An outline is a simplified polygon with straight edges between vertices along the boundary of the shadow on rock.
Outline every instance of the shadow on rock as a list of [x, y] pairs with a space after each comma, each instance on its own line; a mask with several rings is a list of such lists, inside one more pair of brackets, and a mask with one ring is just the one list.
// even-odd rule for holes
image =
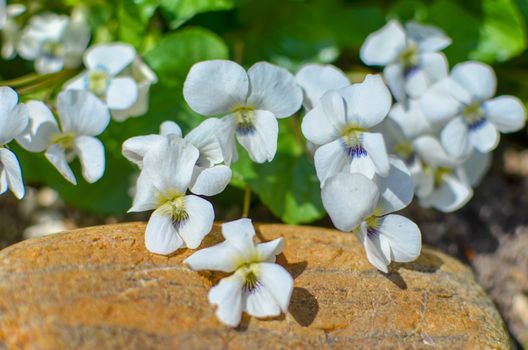
[[290, 313], [294, 318], [302, 327], [306, 327], [310, 326], [313, 322], [318, 313], [319, 309], [319, 305], [317, 300], [314, 295], [305, 288], [295, 287], [293, 290], [290, 303], [289, 310]]

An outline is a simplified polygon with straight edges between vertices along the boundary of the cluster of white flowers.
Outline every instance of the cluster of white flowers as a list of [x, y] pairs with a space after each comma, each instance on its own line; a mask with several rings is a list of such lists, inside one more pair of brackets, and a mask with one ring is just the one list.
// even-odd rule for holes
[[[212, 228], [215, 216], [212, 204], [199, 196], [213, 196], [222, 192], [232, 179], [231, 165], [238, 160], [237, 141], [255, 163], [271, 162], [277, 151], [279, 124], [277, 119], [291, 117], [304, 107], [301, 129], [308, 142], [320, 184], [322, 202], [335, 227], [344, 232], [356, 233], [371, 264], [387, 274], [391, 262], [408, 262], [418, 258], [421, 248], [421, 233], [416, 224], [396, 212], [408, 206], [416, 193], [421, 205], [447, 212], [457, 210], [467, 202], [489, 166], [491, 151], [497, 147], [500, 132], [513, 132], [525, 126], [524, 105], [514, 96], [495, 97], [496, 79], [491, 67], [478, 62], [460, 63], [449, 72], [447, 59], [440, 51], [452, 42], [441, 30], [411, 22], [404, 27], [393, 20], [380, 30], [369, 35], [361, 49], [360, 56], [365, 64], [384, 66], [383, 75], [369, 73], [362, 82], [352, 84], [344, 72], [331, 65], [307, 64], [294, 75], [282, 68], [265, 62], [256, 63], [247, 70], [235, 62], [224, 60], [201, 61], [191, 68], [183, 86], [183, 96], [191, 109], [207, 118], [184, 137], [179, 126], [171, 121], [162, 122], [159, 134], [132, 137], [124, 142], [121, 153], [140, 170], [131, 212], [153, 211], [146, 227], [145, 246], [152, 253], [168, 255], [182, 248], [198, 249]], [[121, 121], [144, 114], [148, 108], [150, 86], [158, 80], [132, 46], [122, 43], [96, 44], [87, 49], [91, 32], [80, 15], [67, 16], [48, 13], [33, 16], [22, 29], [15, 17], [24, 11], [23, 7], [6, 4], [0, 0], [0, 25], [3, 29], [3, 57], [10, 58], [16, 54], [34, 61], [37, 72], [46, 74], [79, 67], [83, 61], [86, 70], [64, 84], [53, 107], [34, 99], [19, 105], [17, 92], [7, 87], [0, 87], [0, 194], [10, 189], [19, 199], [25, 194], [22, 173], [16, 156], [7, 146], [13, 139], [29, 152], [41, 152], [69, 182], [78, 183], [69, 163], [78, 156], [84, 178], [89, 184], [99, 180], [105, 172], [104, 146], [98, 137], [112, 120]], [[194, 252], [185, 262], [193, 270], [212, 270], [232, 273], [209, 291], [209, 301], [218, 306], [216, 314], [220, 321], [230, 326], [238, 326], [242, 312], [258, 317], [273, 317], [287, 311], [293, 288], [293, 280], [289, 273], [274, 261], [283, 248], [283, 238], [255, 245], [255, 231], [249, 218], [222, 224], [223, 243]]]
[[105, 169], [105, 155], [103, 143], [96, 138], [108, 127], [111, 116], [117, 121], [123, 121], [130, 117], [139, 117], [148, 111], [150, 86], [158, 81], [156, 75], [141, 59], [132, 46], [122, 43], [96, 44], [87, 49], [90, 39], [90, 29], [80, 11], [74, 10], [71, 17], [48, 12], [31, 16], [24, 27], [17, 17], [26, 11], [25, 6], [18, 4], [6, 5], [5, 0], [0, 0], [0, 27], [3, 37], [2, 56], [6, 59], [14, 58], [18, 53], [22, 58], [33, 61], [40, 80], [28, 79], [29, 83], [40, 83], [48, 77], [52, 83], [65, 83], [53, 74], [66, 70], [73, 72], [84, 62], [86, 70], [63, 85], [53, 104], [30, 99], [23, 104], [17, 104], [18, 94], [9, 87], [1, 87], [0, 102], [2, 106], [0, 130], [1, 173], [0, 178], [0, 194], [9, 188], [19, 199], [24, 196], [24, 187], [21, 170], [17, 157], [7, 149], [7, 144], [15, 139], [21, 147], [30, 152], [42, 152], [57, 170], [72, 184], [76, 184], [77, 180], [69, 164], [76, 156], [80, 159], [84, 179], [90, 183], [96, 182], [103, 176]]

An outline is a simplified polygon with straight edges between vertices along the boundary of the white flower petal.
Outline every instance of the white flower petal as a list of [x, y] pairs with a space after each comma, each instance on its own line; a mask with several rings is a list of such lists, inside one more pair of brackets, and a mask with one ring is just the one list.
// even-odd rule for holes
[[216, 315], [221, 322], [231, 327], [236, 327], [240, 323], [242, 311], [242, 289], [244, 285], [243, 277], [238, 274], [234, 274], [234, 275], [224, 278], [219, 283], [219, 284], [210, 289], [208, 296], [209, 302], [218, 306], [216, 311]]
[[426, 207], [433, 207], [443, 212], [452, 212], [461, 208], [469, 201], [473, 194], [473, 191], [470, 186], [454, 176], [450, 175], [444, 175], [438, 187], [433, 191], [429, 197], [425, 198], [421, 198], [421, 204]]
[[356, 157], [352, 158], [349, 169], [349, 173], [358, 173], [363, 175], [369, 179], [373, 179], [376, 173], [376, 167], [373, 162], [371, 157], [367, 155], [368, 156]]
[[218, 165], [210, 168], [202, 168], [197, 166], [194, 168], [193, 177], [191, 181], [190, 191], [198, 195], [213, 196], [222, 192], [227, 186], [231, 180], [232, 172], [228, 166], [222, 165]]
[[330, 90], [338, 90], [347, 86], [351, 84], [350, 83], [346, 75], [338, 68], [332, 65], [310, 64], [306, 64], [297, 73], [295, 77], [297, 82], [302, 88], [304, 91], [304, 104], [305, 108], [310, 109], [314, 107], [325, 93]]
[[302, 121], [301, 128], [304, 135], [309, 141], [315, 144], [320, 145], [328, 143], [338, 138], [341, 129], [346, 126], [346, 114], [345, 103], [342, 97], [337, 91], [333, 90], [326, 92], [314, 108], [305, 115]]
[[448, 153], [455, 157], [462, 157], [468, 155], [471, 151], [472, 147], [468, 133], [469, 133], [468, 127], [462, 117], [458, 117], [453, 119], [442, 129], [440, 137], [442, 145]]
[[382, 79], [380, 75], [374, 75], [368, 74], [362, 83], [354, 84], [339, 91], [346, 102], [347, 108], [347, 121], [350, 123], [355, 123], [364, 128], [370, 128], [380, 123], [387, 115], [390, 109], [392, 102], [391, 94]]
[[433, 133], [434, 129], [423, 113], [418, 100], [412, 99], [408, 101], [408, 109], [402, 103], [398, 103], [393, 106], [389, 114], [389, 118], [396, 122], [399, 126], [407, 139], [412, 139], [421, 135]]
[[485, 111], [486, 118], [492, 122], [501, 132], [506, 133], [518, 131], [524, 127], [526, 120], [526, 109], [524, 105], [517, 97], [511, 96], [500, 96], [487, 101], [483, 104], [483, 108]]
[[25, 191], [22, 174], [19, 162], [15, 154], [9, 150], [4, 148], [0, 148], [0, 168], [8, 187], [18, 199], [22, 199], [25, 195]]
[[200, 62], [193, 65], [188, 74], [184, 84], [183, 93], [185, 100], [194, 111], [200, 114], [208, 116], [231, 112], [233, 108], [244, 106], [249, 89], [249, 79], [247, 74], [241, 66], [234, 62], [223, 60], [209, 60], [211, 61]]
[[4, 194], [8, 189], [7, 175], [2, 166], [0, 164], [0, 194]]
[[127, 212], [141, 212], [151, 210], [157, 208], [159, 203], [158, 198], [159, 194], [146, 173], [143, 171], [141, 171], [136, 183], [136, 188], [135, 195], [133, 201], [132, 207]]
[[28, 125], [28, 108], [23, 104], [17, 104], [17, 95], [11, 88], [5, 87], [0, 87], [0, 145], [2, 145], [11, 142], [16, 137], [20, 135]]
[[90, 92], [82, 90], [67, 90], [60, 93], [57, 98], [57, 106], [58, 112], [64, 132], [73, 132], [80, 135], [92, 136], [96, 136], [102, 133], [106, 128], [110, 121], [110, 115], [108, 109], [103, 102]]
[[222, 146], [216, 134], [220, 123], [218, 118], [208, 118], [188, 133], [185, 137], [186, 140], [192, 144], [199, 150], [200, 154], [197, 164], [202, 167], [209, 167], [224, 161], [223, 157]]
[[397, 101], [405, 104], [407, 99], [406, 90], [406, 81], [403, 69], [401, 65], [397, 63], [393, 63], [386, 66], [383, 71], [383, 75], [391, 92], [395, 99]]
[[25, 130], [25, 131], [16, 138], [17, 142], [25, 149], [31, 152], [43, 152], [49, 145], [51, 136], [60, 132], [56, 121], [52, 113], [44, 103], [32, 100], [26, 103], [27, 109], [29, 116], [29, 121]]
[[71, 90], [88, 90], [88, 73], [85, 71], [65, 83], [64, 88], [64, 89]]
[[245, 299], [245, 311], [249, 314], [256, 317], [272, 317], [277, 316], [281, 313], [281, 309], [278, 303], [274, 298], [270, 291], [262, 286], [257, 286], [256, 288], [250, 291], [244, 290], [243, 299]]
[[[387, 247], [388, 243], [386, 240], [380, 240], [380, 238], [377, 234], [371, 237], [367, 234], [367, 226], [365, 222], [362, 222], [361, 229], [358, 238], [364, 247], [367, 257], [368, 261], [375, 267], [379, 270], [385, 273], [388, 273], [388, 266], [390, 263], [390, 247]], [[383, 243], [386, 246], [382, 246]]]
[[108, 88], [106, 92], [106, 102], [109, 108], [115, 110], [124, 110], [129, 108], [137, 101], [138, 95], [138, 87], [136, 83], [132, 78], [126, 77], [118, 77], [110, 80], [109, 83]]
[[389, 157], [386, 148], [384, 140], [383, 135], [378, 133], [373, 133], [363, 132], [361, 135], [361, 144], [367, 153], [368, 157], [372, 160], [372, 162], [375, 166], [376, 172], [382, 176], [386, 176], [389, 174], [390, 166]]
[[178, 124], [172, 121], [165, 121], [161, 123], [160, 128], [160, 135], [165, 136], [169, 134], [174, 134], [180, 137], [184, 137], [181, 129], [178, 125]]
[[416, 42], [420, 50], [426, 52], [435, 52], [443, 49], [450, 45], [452, 41], [449, 37], [447, 37], [443, 31], [436, 27], [427, 25], [419, 24], [413, 21], [408, 21], [405, 25], [406, 32], [411, 39]]
[[285, 69], [266, 62], [258, 62], [251, 67], [247, 73], [249, 77], [250, 91], [247, 101], [247, 105], [259, 110], [263, 110], [272, 112], [276, 118], [283, 118], [288, 117], [295, 113], [301, 107], [302, 101], [302, 90], [297, 84], [293, 75]]
[[334, 175], [344, 171], [348, 171], [350, 166], [350, 161], [340, 139], [339, 139], [316, 149], [314, 156], [314, 161], [317, 175], [322, 187], [327, 179]]
[[432, 136], [428, 135], [424, 135], [417, 138], [413, 141], [413, 147], [419, 158], [429, 165], [436, 166], [452, 168], [461, 162], [460, 161], [447, 153], [442, 145], [439, 140]]
[[322, 199], [323, 205], [330, 217], [335, 227], [342, 231], [349, 232], [356, 228], [361, 222], [365, 218], [373, 212], [377, 204], [380, 193], [375, 183], [364, 176], [360, 174], [341, 173], [328, 179], [322, 189]]
[[77, 184], [75, 177], [68, 163], [65, 151], [62, 147], [56, 144], [52, 144], [45, 152], [45, 156], [66, 180], [75, 185]]
[[412, 176], [415, 186], [415, 192], [416, 196], [420, 198], [420, 199], [429, 197], [433, 193], [435, 185], [435, 181], [434, 177], [432, 173], [429, 169], [424, 169], [424, 168], [419, 161], [416, 161], [413, 168], [412, 172]]
[[34, 63], [36, 72], [40, 74], [48, 74], [55, 73], [61, 71], [64, 67], [64, 57], [58, 56], [48, 56], [44, 55], [36, 58]]
[[280, 265], [268, 262], [259, 264], [259, 274], [258, 279], [264, 289], [268, 291], [279, 306], [282, 312], [287, 313], [290, 300], [293, 290], [293, 277]]
[[412, 221], [400, 215], [390, 214], [379, 219], [379, 226], [377, 230], [381, 236], [389, 241], [392, 261], [401, 262], [409, 262], [417, 259], [420, 254], [421, 248], [421, 232], [417, 225]]
[[405, 87], [407, 94], [413, 98], [417, 98], [423, 94], [427, 89], [436, 82], [446, 78], [448, 74], [448, 63], [445, 55], [438, 53], [425, 53], [420, 55], [420, 61], [419, 66], [416, 71], [411, 72], [407, 77]]
[[467, 179], [470, 185], [474, 187], [478, 186], [489, 169], [491, 165], [492, 158], [491, 153], [482, 153], [476, 150], [474, 150], [466, 161], [462, 165], [462, 170], [463, 168], [465, 178]]
[[143, 159], [143, 168], [150, 180], [160, 193], [164, 194], [177, 192], [181, 194], [185, 193], [191, 181], [193, 169], [199, 155], [198, 150], [188, 142], [175, 135], [168, 135], [163, 140], [152, 147], [151, 151], [147, 152]]
[[222, 151], [222, 156], [226, 165], [228, 166], [232, 163], [236, 161], [238, 158], [235, 135], [236, 133], [236, 123], [234, 115], [228, 115], [220, 119], [215, 134], [220, 144]]
[[243, 258], [237, 249], [232, 246], [229, 241], [224, 241], [216, 245], [198, 250], [190, 256], [184, 261], [192, 270], [196, 271], [211, 270], [215, 271], [232, 272], [238, 268], [239, 263]]
[[470, 61], [455, 65], [451, 72], [451, 77], [469, 93], [473, 101], [483, 101], [491, 98], [495, 94], [496, 88], [496, 77], [494, 71], [489, 65], [480, 62]]
[[182, 238], [178, 235], [171, 218], [169, 214], [161, 208], [153, 212], [148, 222], [145, 233], [145, 243], [147, 250], [153, 253], [163, 255], [167, 255], [172, 253], [184, 245]]
[[162, 141], [164, 137], [160, 135], [151, 135], [138, 136], [127, 139], [123, 144], [122, 147], [122, 153], [124, 157], [133, 163], [141, 167], [142, 167], [144, 155], [157, 144]]
[[222, 234], [232, 247], [236, 248], [246, 261], [250, 261], [252, 256], [255, 252], [255, 245], [253, 241], [253, 237], [255, 236], [255, 231], [252, 223], [250, 219], [244, 218], [222, 224]]
[[258, 244], [256, 248], [259, 257], [259, 261], [266, 262], [274, 263], [276, 259], [276, 255], [281, 254], [283, 247], [283, 238], [277, 238], [277, 239], [270, 241]]
[[483, 153], [489, 152], [495, 149], [499, 143], [499, 139], [500, 135], [495, 126], [490, 122], [484, 119], [478, 126], [469, 129], [469, 139], [472, 145], [479, 151]]
[[82, 172], [83, 176], [88, 183], [93, 183], [99, 180], [104, 175], [105, 167], [105, 157], [104, 146], [101, 141], [94, 137], [88, 136], [80, 136], [75, 138], [74, 145], [75, 152], [78, 156], [82, 166]]
[[273, 113], [262, 110], [256, 110], [252, 112], [253, 114], [253, 129], [247, 132], [237, 132], [236, 137], [240, 144], [247, 150], [250, 157], [254, 162], [261, 163], [273, 160], [277, 149], [278, 129], [278, 123]]
[[414, 194], [414, 183], [408, 168], [403, 161], [395, 157], [391, 157], [390, 162], [391, 167], [387, 177], [376, 176], [374, 180], [381, 194], [378, 205], [381, 210], [380, 216], [403, 209], [411, 202]]
[[109, 44], [99, 44], [91, 46], [85, 53], [84, 62], [86, 66], [89, 70], [100, 69], [104, 69], [109, 76], [114, 76], [120, 72], [126, 67], [132, 63], [136, 55], [135, 49], [130, 45], [122, 43], [113, 43]]
[[449, 120], [453, 117], [461, 113], [464, 108], [460, 101], [454, 96], [463, 96], [468, 94], [462, 90], [460, 86], [452, 81], [452, 80], [448, 78], [440, 81], [431, 86], [420, 98], [420, 105], [423, 112], [426, 117], [431, 123], [436, 124], [445, 122]]
[[368, 65], [385, 65], [397, 59], [398, 56], [403, 49], [405, 49], [406, 43], [406, 35], [402, 27], [399, 22], [395, 20], [391, 20], [383, 27], [377, 31], [372, 33], [367, 37], [360, 50], [360, 57], [363, 62]]
[[185, 243], [188, 248], [195, 249], [200, 245], [204, 237], [211, 232], [214, 219], [214, 211], [212, 205], [206, 200], [194, 195], [189, 195], [184, 197], [184, 209], [188, 216], [183, 222], [179, 223], [176, 229], [178, 233]]

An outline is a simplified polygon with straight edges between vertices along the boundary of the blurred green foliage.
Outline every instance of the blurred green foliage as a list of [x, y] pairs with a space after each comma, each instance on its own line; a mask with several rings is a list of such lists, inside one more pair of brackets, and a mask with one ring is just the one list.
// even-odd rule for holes
[[[31, 13], [46, 10], [68, 13], [72, 6], [80, 6], [86, 13], [93, 30], [93, 42], [123, 41], [134, 45], [157, 74], [160, 82], [151, 89], [150, 109], [147, 115], [120, 123], [113, 122], [101, 138], [106, 147], [107, 165], [105, 177], [94, 185], [88, 185], [78, 176], [80, 183], [76, 188], [66, 182], [40, 154], [30, 154], [17, 148], [27, 184], [44, 184], [57, 188], [69, 204], [88, 210], [105, 214], [124, 213], [130, 205], [129, 189], [137, 172], [120, 154], [122, 141], [132, 136], [157, 132], [160, 122], [174, 119], [186, 132], [204, 119], [190, 110], [183, 99], [182, 86], [189, 68], [196, 62], [209, 59], [233, 59], [247, 66], [264, 59], [294, 71], [305, 62], [335, 63], [346, 71], [372, 69], [362, 67], [358, 54], [360, 45], [368, 34], [384, 25], [389, 18], [397, 18], [403, 21], [412, 19], [442, 27], [454, 42], [445, 52], [451, 64], [470, 59], [479, 59], [495, 66], [503, 92], [515, 93], [526, 101], [528, 97], [526, 39], [526, 22], [528, 18], [528, 2], [524, 0], [402, 0], [398, 1], [368, 0], [119, 0], [112, 1], [98, 0], [26, 1]], [[322, 217], [324, 213], [320, 200], [319, 186], [310, 159], [306, 154], [299, 128], [300, 121], [298, 116], [280, 121], [279, 152], [272, 163], [258, 164], [251, 163], [244, 150], [240, 151], [240, 161], [234, 165], [233, 186], [241, 188], [249, 186], [274, 215], [288, 223], [307, 223]], [[18, 59], [3, 64], [0, 73], [5, 77], [19, 76], [32, 71], [32, 64]], [[220, 203], [241, 203], [242, 197], [221, 198]], [[218, 196], [232, 196], [238, 192], [228, 191]], [[78, 163], [73, 169], [80, 174]]]

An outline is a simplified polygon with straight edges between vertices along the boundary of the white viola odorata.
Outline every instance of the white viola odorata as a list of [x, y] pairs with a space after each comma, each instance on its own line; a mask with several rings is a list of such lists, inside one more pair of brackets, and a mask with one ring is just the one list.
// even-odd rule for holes
[[222, 146], [225, 161], [227, 165], [237, 160], [238, 156], [235, 139], [247, 150], [251, 159], [259, 164], [273, 159], [277, 149], [278, 127], [277, 118], [284, 118], [293, 115], [300, 107], [302, 103], [302, 90], [296, 83], [294, 78], [287, 70], [265, 62], [256, 63], [246, 72], [243, 67], [234, 62], [223, 60], [212, 60], [195, 64], [188, 74], [184, 84], [183, 92], [185, 100], [194, 111], [205, 116], [225, 115], [220, 119], [217, 134]]
[[402, 209], [410, 203], [413, 197], [413, 183], [409, 171], [401, 160], [391, 157], [391, 170], [387, 177], [376, 176], [373, 181], [360, 174], [341, 173], [329, 178], [322, 189], [322, 198], [323, 204], [335, 227], [344, 232], [358, 232], [358, 238], [364, 247], [369, 262], [378, 269], [386, 273], [391, 262], [407, 262], [415, 260], [420, 255], [421, 245], [421, 233], [416, 224], [407, 218], [392, 213]]
[[423, 25], [413, 22], [408, 22], [404, 29], [398, 21], [392, 19], [384, 27], [368, 36], [360, 50], [360, 58], [365, 64], [384, 66], [384, 76], [396, 100], [406, 104], [408, 97], [418, 98], [430, 85], [448, 75], [448, 65], [446, 57], [439, 51], [450, 45], [451, 41], [440, 29], [430, 26]]
[[349, 86], [350, 82], [345, 73], [335, 66], [329, 64], [325, 65], [319, 64], [307, 64], [302, 67], [295, 76], [296, 81], [303, 90], [304, 94], [303, 104], [305, 109], [308, 110], [312, 109], [326, 92], [330, 90], [337, 90]]
[[90, 39], [90, 27], [83, 21], [72, 20], [69, 16], [64, 15], [60, 15], [53, 13], [46, 13], [38, 15], [32, 16], [20, 35], [17, 50], [20, 56], [25, 59], [35, 61], [35, 69], [38, 73], [45, 74], [52, 73], [60, 71], [64, 68], [76, 68], [80, 65], [82, 57]]
[[185, 195], [191, 183], [194, 168], [199, 156], [199, 151], [189, 142], [174, 134], [169, 134], [151, 147], [145, 154], [142, 161], [142, 169], [137, 181], [136, 194], [129, 212], [140, 212], [154, 210], [147, 224], [145, 235], [146, 248], [152, 253], [168, 255], [180, 248], [186, 247], [195, 249], [201, 244], [202, 240], [211, 230], [214, 219], [214, 211], [212, 205], [206, 200], [194, 195]]
[[60, 127], [51, 110], [42, 102], [33, 100], [27, 103], [29, 114], [29, 122], [26, 129], [16, 140], [22, 147], [31, 152], [40, 152], [45, 151], [45, 156], [67, 181], [77, 185], [77, 181], [69, 164], [75, 157], [79, 158], [82, 168], [82, 175], [89, 184], [97, 181], [103, 176], [105, 169], [105, 153], [103, 143], [96, 137], [104, 132], [110, 121], [110, 117], [108, 109], [96, 96], [87, 91], [79, 91], [69, 90], [60, 93], [57, 98], [57, 109]]
[[138, 56], [136, 56], [131, 65], [122, 72], [119, 76], [132, 77], [137, 84], [138, 88], [138, 94], [136, 102], [131, 106], [124, 110], [113, 110], [111, 111], [113, 119], [120, 122], [132, 117], [138, 117], [143, 115], [148, 111], [149, 101], [150, 87], [158, 82], [158, 78], [151, 68]]
[[240, 322], [242, 312], [246, 312], [250, 315], [257, 317], [274, 317], [287, 312], [293, 288], [293, 280], [290, 274], [281, 266], [275, 263], [277, 255], [282, 252], [283, 244], [283, 239], [279, 238], [265, 243], [255, 244], [253, 240], [255, 231], [250, 219], [241, 219], [222, 224], [222, 233], [225, 241], [216, 245], [199, 250], [184, 261], [193, 270], [197, 271], [206, 270], [220, 271], [234, 274], [224, 278], [210, 290], [208, 297], [211, 304], [217, 305], [216, 315], [221, 322], [231, 327], [236, 327]]
[[99, 44], [91, 46], [85, 53], [83, 59], [86, 70], [66, 84], [65, 88], [75, 90], [86, 90], [90, 91], [103, 101], [104, 101], [111, 111], [123, 111], [132, 107], [136, 102], [138, 98], [138, 85], [132, 76], [119, 76], [128, 66], [132, 64], [136, 56], [136, 50], [130, 45], [122, 43], [110, 43], [108, 44]]
[[23, 198], [25, 191], [21, 168], [17, 157], [7, 146], [13, 139], [20, 135], [27, 126], [28, 122], [28, 115], [27, 106], [23, 104], [18, 104], [18, 97], [16, 92], [12, 89], [8, 87], [0, 87], [0, 194], [4, 193], [9, 189], [19, 199]]
[[[199, 153], [199, 157], [194, 167], [190, 188], [191, 192], [198, 195], [213, 196], [223, 191], [229, 183], [232, 173], [230, 168], [223, 164], [224, 160], [221, 145], [215, 133], [219, 120], [211, 117], [203, 122], [186, 135], [184, 139], [198, 149]], [[171, 121], [166, 121], [161, 124], [159, 136], [155, 134], [149, 135], [132, 137], [124, 142], [122, 148], [123, 155], [130, 161], [142, 168], [143, 160], [146, 153], [170, 134], [182, 138], [182, 132], [178, 125]]]
[[316, 106], [305, 115], [301, 125], [304, 136], [311, 142], [320, 147], [315, 151], [314, 158], [317, 174], [322, 186], [329, 177], [343, 171], [362, 173], [369, 178], [373, 178], [376, 173], [384, 176], [388, 174], [390, 166], [384, 139], [382, 134], [370, 132], [370, 129], [382, 122], [390, 110], [391, 102], [390, 93], [379, 75], [368, 75], [362, 83], [352, 85], [338, 91], [332, 90], [325, 93]]
[[420, 205], [427, 208], [432, 207], [443, 212], [452, 212], [461, 208], [472, 198], [473, 191], [469, 182], [468, 178], [480, 179], [483, 172], [487, 171], [487, 166], [482, 164], [486, 158], [476, 158], [473, 164], [475, 168], [472, 172], [471, 176], [467, 176], [462, 166], [462, 160], [455, 158], [447, 153], [439, 140], [432, 136], [427, 135], [416, 138], [413, 142], [413, 147], [419, 161], [419, 171], [413, 172], [413, 177], [415, 184], [415, 194], [419, 199]]
[[13, 59], [16, 55], [17, 47], [21, 32], [21, 28], [16, 18], [26, 11], [26, 7], [21, 4], [12, 4], [5, 6], [5, 1], [3, 1], [2, 9], [0, 15], [0, 24], [2, 32], [2, 47], [1, 54], [4, 59]]
[[440, 139], [447, 152], [456, 157], [468, 156], [475, 149], [482, 153], [490, 152], [497, 147], [500, 136], [499, 132], [506, 133], [518, 131], [525, 125], [526, 111], [523, 103], [517, 98], [513, 96], [500, 96], [493, 98], [496, 90], [496, 77], [491, 67], [483, 63], [470, 61], [458, 64], [452, 69], [449, 77], [435, 84], [421, 97], [421, 105], [427, 117], [434, 123], [447, 123], [441, 131]]

